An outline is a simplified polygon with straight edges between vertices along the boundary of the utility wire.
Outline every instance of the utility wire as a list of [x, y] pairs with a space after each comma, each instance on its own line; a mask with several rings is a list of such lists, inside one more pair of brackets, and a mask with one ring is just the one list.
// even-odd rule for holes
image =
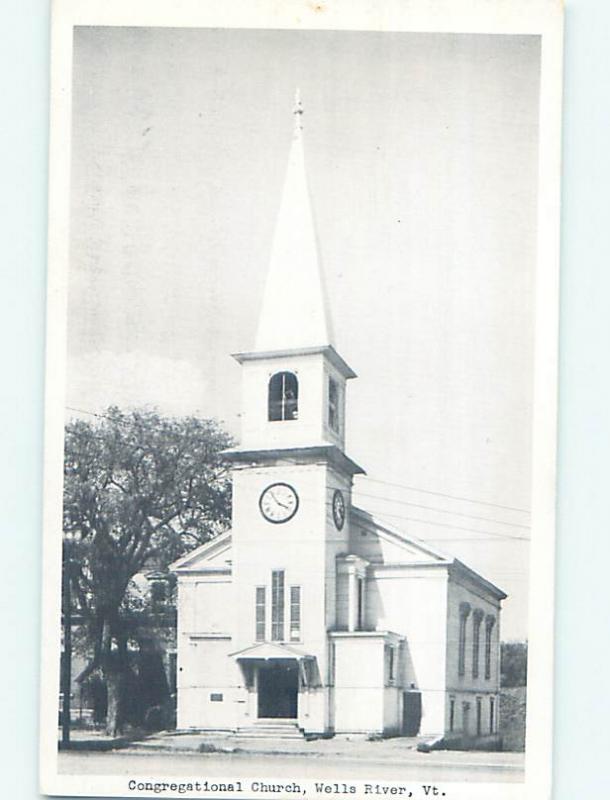
[[113, 419], [107, 414], [99, 413], [77, 408], [69, 406], [65, 406], [66, 410], [84, 414], [98, 418]]
[[433, 511], [437, 513], [449, 514], [457, 516], [481, 521], [494, 523], [507, 526], [529, 530], [530, 526], [526, 525], [508, 522], [449, 510], [436, 508], [430, 506], [392, 498], [384, 496], [369, 494], [361, 491], [355, 487], [354, 492], [363, 497], [380, 500], [388, 501], [394, 503]]
[[[378, 479], [372, 478], [366, 475], [361, 475], [357, 477], [371, 482], [431, 495], [482, 505], [513, 511], [524, 513], [530, 513], [529, 509], [525, 509], [484, 501], [474, 499], [411, 486], [405, 484], [395, 483]], [[99, 413], [73, 407], [66, 406], [67, 410], [85, 414], [100, 418], [112, 419], [107, 414]], [[456, 515], [489, 521], [497, 522], [500, 524], [509, 525], [517, 527], [528, 527], [511, 523], [503, 522], [496, 520], [489, 520], [470, 515], [444, 510], [438, 510], [442, 513], [452, 513]], [[399, 502], [409, 505], [417, 506], [417, 504], [404, 501], [393, 500], [393, 502]], [[418, 507], [429, 508], [420, 504]], [[373, 497], [373, 495], [365, 495], [361, 493], [365, 496]], [[392, 498], [383, 498], [389, 500]]]
[[[429, 525], [433, 525], [446, 528], [453, 530], [460, 530], [490, 536], [494, 538], [499, 538], [522, 541], [530, 541], [530, 538], [525, 536], [517, 536], [509, 534], [496, 533], [488, 531], [479, 531], [464, 527], [421, 519], [397, 515], [384, 512], [377, 512], [373, 511], [372, 514], [377, 516], [382, 519], [386, 517], [391, 517], [413, 522]], [[455, 539], [451, 540], [447, 539], [447, 541], [455, 541]]]
[[373, 482], [417, 492], [459, 500], [472, 503], [525, 513], [530, 513], [529, 509], [525, 509], [484, 501], [477, 500], [465, 497], [453, 495], [431, 490], [423, 489], [403, 484], [395, 483], [369, 477], [365, 475], [360, 475], [359, 478]]
[[[529, 537], [474, 529], [461, 526], [386, 512], [370, 511], [370, 513], [381, 518], [388, 517], [405, 521], [463, 531], [476, 534], [476, 538], [460, 539], [453, 538], [437, 539], [417, 537], [423, 542], [428, 541], [436, 542], [445, 541], [453, 542], [458, 541], [481, 541], [487, 536], [497, 539], [505, 539], [517, 541], [529, 541]], [[389, 501], [422, 508], [440, 513], [453, 513], [459, 516], [469, 517], [483, 521], [526, 528], [528, 527], [511, 523], [507, 523], [496, 520], [453, 512], [428, 506], [385, 498], [360, 492], [355, 486], [353, 491], [367, 497], [383, 501]], [[366, 478], [377, 483], [405, 488], [454, 499], [461, 499], [470, 502], [482, 502], [463, 498], [459, 498], [438, 492], [417, 489], [370, 478]], [[90, 415], [99, 418], [112, 419], [109, 415], [66, 406], [67, 410]], [[524, 511], [521, 509], [515, 509], [505, 506], [497, 506], [506, 509]], [[129, 424], [128, 419], [120, 421]]]

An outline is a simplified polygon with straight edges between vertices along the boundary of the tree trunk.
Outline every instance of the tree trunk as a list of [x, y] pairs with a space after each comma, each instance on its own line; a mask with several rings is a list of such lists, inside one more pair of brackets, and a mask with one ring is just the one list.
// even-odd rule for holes
[[[115, 619], [114, 634], [111, 625], [107, 617], [103, 625], [102, 642], [102, 670], [107, 689], [106, 733], [115, 738], [124, 732], [126, 721], [125, 707], [126, 703], [126, 675], [128, 670], [126, 640], [122, 633], [116, 630], [117, 626]], [[117, 641], [117, 649], [112, 648], [113, 639]]]
[[124, 675], [121, 670], [113, 669], [104, 669], [104, 677], [107, 688], [107, 700], [106, 731], [109, 736], [116, 737], [121, 735], [124, 731], [125, 722], [124, 705]]

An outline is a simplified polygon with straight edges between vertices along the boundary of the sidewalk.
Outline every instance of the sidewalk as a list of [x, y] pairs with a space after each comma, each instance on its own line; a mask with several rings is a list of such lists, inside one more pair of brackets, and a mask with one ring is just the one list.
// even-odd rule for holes
[[224, 734], [163, 732], [148, 736], [128, 745], [129, 752], [212, 754], [279, 755], [352, 760], [400, 762], [406, 760], [428, 760], [460, 763], [466, 756], [470, 763], [483, 765], [492, 764], [521, 767], [523, 763], [523, 753], [468, 751], [439, 751], [427, 754], [417, 752], [417, 744], [423, 739], [399, 737], [370, 741], [362, 737], [338, 737], [314, 740], [255, 738]]
[[317, 757], [335, 757], [348, 756], [353, 758], [356, 750], [364, 751], [369, 755], [394, 754], [408, 750], [415, 750], [419, 739], [415, 738], [389, 739], [377, 741], [367, 741], [362, 737], [336, 737], [329, 739], [317, 739], [309, 741], [305, 739], [264, 738], [240, 736], [229, 734], [162, 732], [133, 743], [130, 749], [143, 749], [167, 752], [218, 753], [230, 754], [239, 753], [281, 755], [281, 754]]
[[223, 733], [205, 733], [168, 731], [151, 734], [135, 731], [126, 736], [115, 738], [108, 736], [103, 730], [81, 729], [72, 731], [69, 751], [111, 753], [116, 750], [126, 755], [150, 755], [161, 754], [181, 756], [211, 755], [228, 756], [278, 756], [339, 761], [353, 761], [383, 764], [405, 764], [409, 762], [440, 766], [460, 765], [467, 762], [470, 767], [492, 767], [512, 770], [524, 768], [524, 753], [515, 752], [453, 751], [445, 750], [423, 753], [417, 751], [418, 743], [426, 739], [399, 737], [371, 741], [359, 736], [337, 736], [333, 738], [316, 740], [246, 737]]

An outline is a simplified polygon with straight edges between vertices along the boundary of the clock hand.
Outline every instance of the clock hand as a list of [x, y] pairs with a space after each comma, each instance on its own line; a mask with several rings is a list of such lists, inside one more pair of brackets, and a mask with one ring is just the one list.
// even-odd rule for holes
[[275, 502], [283, 508], [288, 509], [286, 508], [290, 507], [280, 501], [278, 499], [273, 492], [270, 492], [270, 496], [272, 497]]

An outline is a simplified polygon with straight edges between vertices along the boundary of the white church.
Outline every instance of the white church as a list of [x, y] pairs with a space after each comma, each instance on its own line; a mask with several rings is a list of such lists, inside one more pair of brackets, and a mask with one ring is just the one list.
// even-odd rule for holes
[[[267, 735], [322, 736], [360, 734], [387, 736], [487, 736], [497, 731], [499, 680], [499, 609], [506, 594], [458, 560], [428, 547], [352, 504], [353, 478], [365, 471], [345, 453], [346, 389], [355, 373], [334, 348], [318, 255], [303, 154], [301, 104], [296, 102], [294, 133], [254, 350], [233, 355], [243, 370], [242, 445], [225, 453], [233, 468], [232, 528], [171, 565], [178, 578], [178, 647], [177, 728]], [[299, 304], [287, 302], [287, 286]]]

